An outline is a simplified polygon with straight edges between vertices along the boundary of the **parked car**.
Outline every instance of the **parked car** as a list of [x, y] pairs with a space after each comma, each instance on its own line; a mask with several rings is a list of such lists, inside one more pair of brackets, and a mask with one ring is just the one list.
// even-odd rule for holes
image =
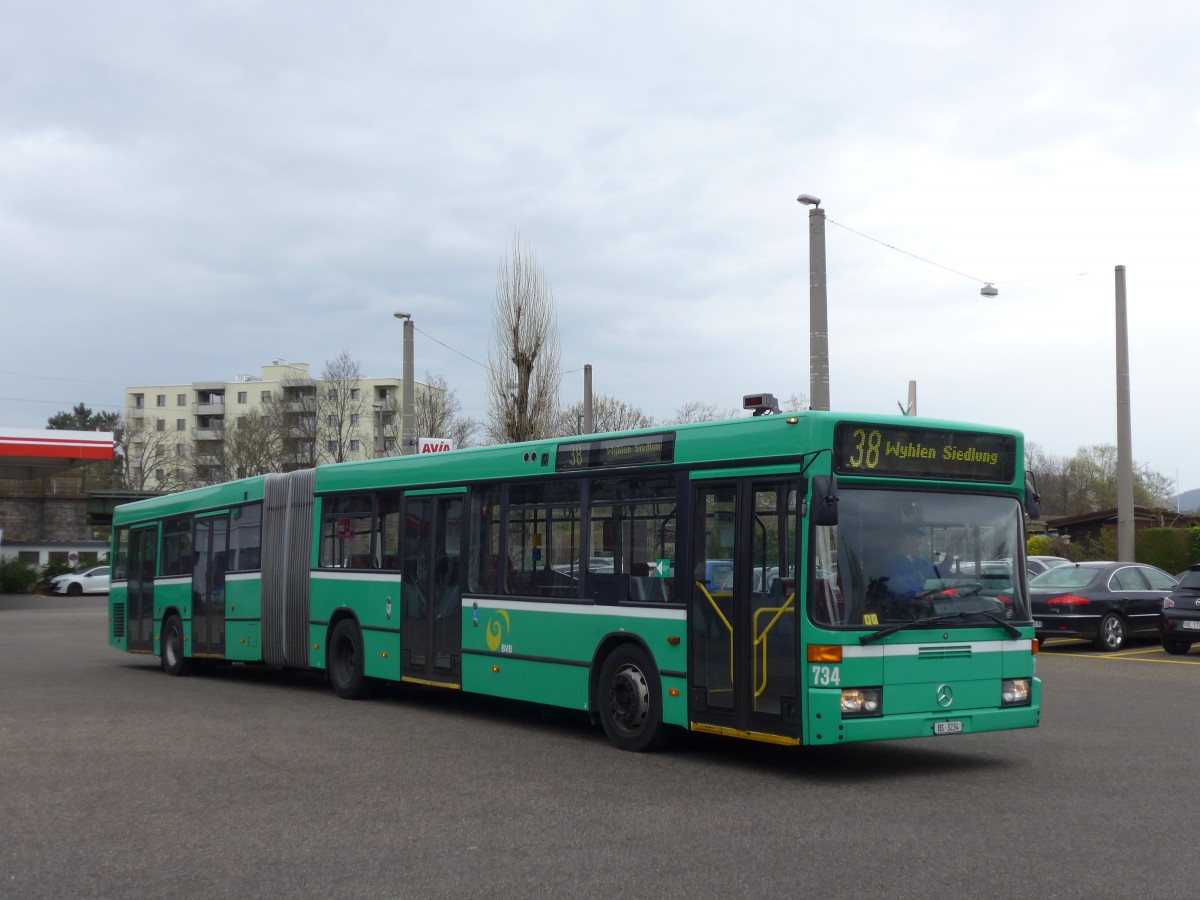
[[59, 575], [50, 580], [49, 585], [51, 593], [60, 593], [75, 596], [87, 593], [108, 593], [110, 584], [110, 569], [108, 565], [94, 567], [82, 572]]
[[1027, 559], [1027, 574], [1031, 578], [1052, 568], [1065, 565], [1070, 565], [1071, 561], [1065, 558], [1054, 556], [1029, 556]]
[[1169, 654], [1183, 654], [1189, 651], [1193, 643], [1200, 642], [1200, 565], [1194, 565], [1180, 574], [1178, 584], [1171, 594], [1163, 600], [1162, 615], [1160, 622], [1160, 636], [1163, 647]]
[[1096, 560], [1055, 567], [1030, 580], [1029, 589], [1032, 612], [1039, 639], [1050, 637], [1076, 637], [1092, 640], [1098, 650], [1118, 651], [1134, 636], [1157, 635], [1163, 600], [1176, 586], [1175, 578], [1162, 570], [1148, 565]]

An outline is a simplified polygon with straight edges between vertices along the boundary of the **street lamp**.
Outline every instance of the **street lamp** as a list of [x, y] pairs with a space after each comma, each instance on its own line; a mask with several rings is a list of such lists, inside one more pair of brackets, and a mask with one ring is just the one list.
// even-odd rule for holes
[[810, 410], [830, 410], [829, 381], [829, 368], [825, 236], [825, 211], [820, 207], [821, 199], [807, 193], [797, 196], [797, 202], [809, 207], [810, 303]]
[[401, 433], [401, 455], [413, 455], [416, 451], [416, 443], [414, 412], [413, 336], [414, 325], [410, 314], [405, 312], [394, 312], [394, 317], [404, 322], [403, 340], [402, 422]]

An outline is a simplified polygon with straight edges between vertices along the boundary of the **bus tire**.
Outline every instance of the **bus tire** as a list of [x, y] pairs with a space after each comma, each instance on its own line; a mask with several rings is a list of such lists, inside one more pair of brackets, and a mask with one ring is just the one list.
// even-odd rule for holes
[[161, 638], [161, 668], [167, 674], [173, 676], [181, 676], [189, 674], [191, 670], [191, 661], [185, 655], [183, 630], [181, 621], [178, 616], [172, 615], [167, 618], [162, 625]]
[[618, 647], [608, 655], [602, 666], [597, 689], [597, 705], [602, 724], [609, 741], [618, 749], [635, 752], [657, 749], [666, 739], [666, 730], [662, 720], [661, 692], [657, 670], [644, 650], [636, 644], [626, 643]]
[[344, 619], [335, 626], [329, 640], [328, 676], [335, 693], [343, 699], [356, 700], [368, 697], [372, 693], [373, 681], [365, 676], [365, 659], [361, 632], [357, 624], [351, 619]]

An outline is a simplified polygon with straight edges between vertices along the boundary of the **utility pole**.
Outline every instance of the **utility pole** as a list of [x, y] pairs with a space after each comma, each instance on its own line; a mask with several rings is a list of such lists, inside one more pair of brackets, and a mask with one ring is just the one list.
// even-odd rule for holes
[[1117, 477], [1118, 561], [1131, 562], [1135, 561], [1135, 519], [1133, 495], [1133, 478], [1131, 426], [1130, 371], [1128, 342], [1125, 267], [1119, 264], [1115, 269], [1117, 424]]

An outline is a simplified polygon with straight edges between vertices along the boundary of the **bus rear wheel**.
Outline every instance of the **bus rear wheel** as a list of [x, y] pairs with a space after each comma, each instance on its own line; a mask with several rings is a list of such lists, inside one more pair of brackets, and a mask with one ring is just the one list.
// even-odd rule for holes
[[330, 637], [328, 647], [328, 674], [334, 691], [343, 699], [357, 700], [369, 696], [373, 687], [373, 680], [365, 676], [365, 660], [361, 632], [354, 620], [344, 619], [335, 626]]
[[191, 668], [191, 661], [185, 656], [182, 624], [177, 616], [171, 615], [163, 624], [161, 634], [161, 668], [167, 674], [173, 676], [180, 676], [188, 674]]
[[606, 734], [611, 743], [619, 749], [636, 752], [654, 749], [662, 745], [666, 737], [666, 731], [662, 721], [661, 693], [656, 669], [646, 653], [637, 645], [625, 644], [615, 650], [606, 658], [601, 670], [597, 693], [599, 714]]

